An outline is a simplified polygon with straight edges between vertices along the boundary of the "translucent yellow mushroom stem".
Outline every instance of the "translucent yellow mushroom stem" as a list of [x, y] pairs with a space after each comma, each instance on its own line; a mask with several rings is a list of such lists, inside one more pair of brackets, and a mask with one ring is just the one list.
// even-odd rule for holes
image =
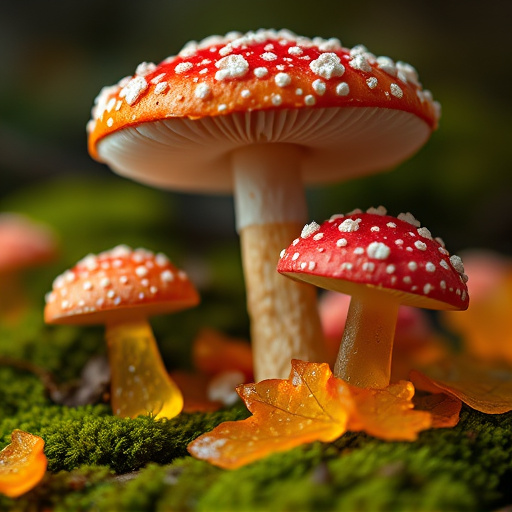
[[366, 388], [386, 388], [389, 384], [393, 343], [398, 312], [399, 302], [394, 296], [371, 288], [367, 288], [352, 297], [340, 348], [334, 370], [336, 376], [356, 386]]
[[106, 334], [111, 372], [111, 404], [114, 415], [133, 418], [140, 415], [152, 415], [158, 418], [171, 418], [179, 414], [183, 407], [183, 397], [181, 391], [169, 376], [163, 362], [151, 328], [145, 319], [136, 319], [123, 322], [109, 323], [106, 327]]

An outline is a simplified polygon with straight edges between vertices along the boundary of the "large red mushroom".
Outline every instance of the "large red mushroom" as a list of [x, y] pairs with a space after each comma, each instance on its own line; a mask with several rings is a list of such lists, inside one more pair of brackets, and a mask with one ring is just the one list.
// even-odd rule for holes
[[160, 355], [148, 318], [153, 315], [176, 312], [199, 304], [199, 297], [194, 286], [185, 273], [172, 264], [165, 255], [142, 249], [135, 249], [122, 245], [96, 255], [89, 255], [55, 279], [52, 291], [47, 295], [44, 315], [46, 323], [80, 325], [105, 324], [111, 376], [111, 403], [114, 414], [123, 417], [135, 417], [142, 414], [171, 418], [181, 412], [183, 405], [183, 397], [178, 387], [169, 376]]
[[384, 57], [377, 57], [361, 45], [351, 48], [343, 47], [338, 39], [306, 38], [284, 30], [259, 30], [243, 34], [234, 32], [187, 44], [182, 51], [157, 65], [146, 62], [138, 66], [135, 75], [103, 89], [97, 98], [88, 127], [90, 154], [122, 175], [153, 186], [177, 190], [210, 193], [233, 192], [238, 230], [240, 234], [257, 380], [289, 376], [290, 359], [324, 360], [315, 291], [312, 287], [283, 279], [275, 271], [279, 250], [290, 241], [308, 218], [304, 190], [306, 184], [333, 182], [394, 167], [415, 153], [427, 140], [438, 124], [439, 108], [429, 91], [423, 89], [413, 66]]
[[389, 216], [383, 207], [365, 212], [358, 211], [345, 215], [336, 215], [320, 225], [314, 222], [305, 226], [300, 237], [295, 239], [287, 249], [282, 251], [277, 270], [283, 275], [327, 289], [351, 295], [351, 300], [340, 349], [334, 368], [335, 375], [356, 386], [368, 388], [383, 388], [389, 385], [393, 342], [398, 312], [400, 304], [437, 310], [466, 310], [469, 304], [467, 280], [461, 259], [447, 251], [442, 240], [433, 238], [429, 230], [423, 226], [409, 213], [396, 217]]

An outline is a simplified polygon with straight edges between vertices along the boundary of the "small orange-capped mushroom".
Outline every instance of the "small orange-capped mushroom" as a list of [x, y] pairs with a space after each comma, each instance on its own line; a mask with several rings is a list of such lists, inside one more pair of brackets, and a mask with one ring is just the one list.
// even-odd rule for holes
[[15, 322], [26, 308], [27, 300], [19, 281], [20, 273], [24, 270], [46, 264], [56, 258], [58, 244], [56, 235], [49, 226], [32, 220], [23, 214], [8, 212], [0, 213], [0, 310], [5, 319], [9, 322]]
[[396, 217], [389, 216], [383, 207], [369, 209], [365, 214], [359, 210], [346, 215], [335, 215], [321, 225], [314, 222], [304, 227], [301, 235], [283, 252], [277, 268], [279, 272], [291, 278], [308, 282], [324, 288], [348, 294], [352, 296], [341, 345], [334, 368], [334, 374], [354, 385], [365, 388], [385, 388], [390, 382], [391, 357], [399, 304], [438, 310], [466, 310], [469, 304], [467, 280], [461, 258], [450, 255], [439, 238], [434, 240], [429, 230], [424, 227], [409, 213]]
[[88, 125], [90, 154], [123, 176], [158, 187], [206, 193], [233, 192], [238, 230], [240, 234], [256, 379], [288, 378], [291, 358], [324, 362], [325, 355], [318, 341], [322, 336], [316, 301], [316, 292], [311, 286], [282, 279], [274, 270], [279, 250], [291, 240], [308, 218], [304, 185], [343, 181], [356, 176], [383, 171], [401, 163], [421, 148], [437, 125], [440, 112], [429, 91], [424, 90], [413, 67], [406, 63], [374, 55], [361, 45], [351, 48], [344, 47], [338, 39], [306, 38], [285, 30], [259, 30], [245, 34], [234, 32], [187, 44], [180, 53], [157, 64], [145, 62], [138, 66], [134, 75], [103, 89], [98, 96]]
[[11, 439], [11, 443], [0, 452], [0, 493], [12, 498], [16, 498], [29, 491], [39, 483], [45, 474], [47, 466], [47, 459], [43, 451], [45, 445], [44, 440], [40, 437], [21, 430], [16, 429], [12, 432]]
[[150, 326], [147, 320], [151, 315], [170, 313], [197, 305], [199, 301], [198, 293], [186, 274], [174, 266], [165, 255], [142, 249], [133, 249], [123, 245], [96, 255], [90, 255], [81, 260], [75, 267], [56, 278], [53, 284], [53, 290], [46, 296], [45, 321], [51, 324], [105, 324], [112, 378], [111, 385], [111, 401], [113, 412], [121, 417], [133, 417], [144, 414], [170, 418], [178, 414], [184, 405], [180, 390], [170, 378], [164, 366]]

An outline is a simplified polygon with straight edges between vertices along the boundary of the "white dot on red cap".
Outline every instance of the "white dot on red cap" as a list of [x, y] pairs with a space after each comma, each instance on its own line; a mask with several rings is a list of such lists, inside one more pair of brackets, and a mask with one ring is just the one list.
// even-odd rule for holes
[[96, 301], [96, 306], [101, 307], [104, 303], [104, 299], [105, 298], [101, 297]]
[[354, 232], [358, 230], [359, 228], [360, 219], [355, 220], [351, 219], [345, 219], [344, 221], [339, 224], [338, 229], [340, 232]]
[[109, 290], [107, 293], [107, 297], [109, 298], [113, 298], [115, 295], [115, 294], [114, 290]]
[[316, 102], [315, 97], [312, 95], [306, 95], [304, 99], [304, 101], [307, 106], [311, 106], [315, 104]]
[[300, 240], [301, 239], [297, 238], [293, 240], [292, 245], [294, 245], [294, 246], [298, 244]]
[[170, 282], [174, 280], [174, 274], [169, 270], [164, 270], [160, 275], [160, 279], [165, 282]]
[[293, 55], [298, 56], [303, 54], [303, 50], [299, 47], [297, 46], [293, 46], [288, 49], [288, 53], [291, 55]]
[[378, 79], [374, 77], [371, 77], [367, 79], [366, 82], [369, 88], [372, 89], [376, 88], [378, 84]]
[[449, 265], [446, 260], [441, 260], [440, 263], [441, 266], [447, 270], [449, 270]]
[[143, 266], [138, 266], [137, 268], [136, 266], [135, 272], [137, 276], [142, 277], [146, 276], [148, 274], [148, 270], [147, 267]]
[[318, 233], [312, 237], [316, 241], [321, 240], [323, 238], [324, 234], [325, 233]]
[[260, 57], [264, 60], [269, 61], [273, 61], [277, 59], [277, 55], [275, 53], [271, 52], [264, 52]]
[[395, 244], [398, 245], [403, 245], [404, 243], [405, 242], [401, 239], [397, 239], [396, 241], [395, 239]]
[[200, 83], [196, 88], [194, 92], [195, 97], [199, 99], [205, 99], [209, 97], [211, 93], [211, 87], [204, 83]]
[[441, 247], [438, 248], [438, 250], [441, 254], [445, 255], [449, 255], [449, 253], [445, 248], [441, 246]]
[[[319, 228], [320, 230], [320, 225], [314, 221], [310, 223], [305, 225], [301, 232], [301, 238], [307, 238], [313, 234], [318, 232]], [[296, 238], [297, 242], [300, 240]], [[294, 245], [296, 245], [295, 240], [294, 241]]]
[[156, 253], [155, 260], [156, 264], [161, 267], [165, 266], [169, 263], [169, 259], [162, 253], [158, 253], [157, 255]]
[[441, 289], [445, 290], [446, 288], [446, 283], [443, 279], [441, 282], [440, 280], [440, 285]]
[[349, 262], [344, 262], [343, 264], [342, 262], [341, 269], [344, 270], [351, 270], [353, 268], [353, 264]]
[[298, 252], [295, 252], [292, 257], [293, 262], [294, 261], [298, 259], [300, 255]]
[[344, 238], [342, 238], [337, 240], [336, 245], [339, 247], [345, 247], [347, 244], [348, 243], [346, 239]]
[[225, 104], [220, 104], [218, 107], [218, 111], [221, 112], [226, 110], [227, 109], [227, 105]]
[[429, 294], [433, 287], [430, 283], [426, 283], [423, 288], [424, 295], [425, 294]]
[[308, 269], [311, 271], [315, 269], [316, 265], [316, 262], [312, 261], [310, 261], [308, 265]]
[[286, 253], [286, 251], [284, 248], [280, 253], [280, 258], [283, 258]]
[[301, 88], [297, 88], [295, 92], [295, 94], [299, 96], [303, 94], [303, 90]]
[[307, 264], [306, 262], [303, 262], [300, 264], [300, 268], [303, 270], [306, 268]]
[[109, 118], [107, 121], [107, 125], [108, 127], [112, 127], [114, 123], [114, 122], [113, 118]]
[[288, 86], [291, 82], [291, 78], [289, 74], [281, 72], [275, 76], [274, 80], [276, 84], [280, 87], [284, 87]]
[[391, 250], [388, 246], [381, 242], [373, 242], [368, 245], [366, 250], [369, 257], [375, 259], [384, 260], [388, 258], [391, 252]]
[[163, 81], [156, 85], [154, 91], [155, 94], [161, 94], [165, 92], [165, 91], [168, 87], [168, 83], [165, 81]]
[[380, 230], [381, 229], [377, 226], [374, 226], [370, 228], [371, 232], [379, 232]]
[[388, 227], [392, 228], [396, 228], [397, 226], [396, 224], [392, 222], [389, 222], [385, 225]]
[[390, 86], [390, 91], [392, 95], [399, 99], [401, 99], [403, 96], [403, 92], [399, 85], [394, 83], [393, 82]]
[[393, 274], [394, 273], [396, 269], [395, 265], [391, 264], [386, 266], [386, 273], [391, 274]]
[[350, 89], [349, 85], [345, 82], [340, 82], [336, 87], [336, 94], [339, 96], [346, 96], [350, 93]]
[[281, 95], [277, 94], [273, 95], [271, 100], [273, 105], [277, 106], [281, 105], [282, 101], [282, 99]]
[[361, 255], [365, 253], [365, 251], [363, 247], [356, 247], [358, 248], [354, 249], [354, 254], [359, 255]]
[[149, 280], [147, 279], [142, 279], [141, 281], [141, 285], [145, 287], [148, 287], [149, 285]]
[[408, 268], [412, 271], [413, 271], [417, 270], [418, 266], [416, 262], [414, 261], [410, 261], [408, 264]]
[[245, 89], [241, 91], [241, 95], [243, 98], [247, 98], [250, 97], [251, 93], [250, 90], [246, 89]]
[[64, 309], [68, 309], [70, 306], [70, 302], [66, 300], [63, 300], [61, 303], [61, 308]]
[[254, 74], [257, 78], [261, 78], [265, 77], [268, 73], [268, 69], [265, 67], [258, 67], [254, 69]]
[[156, 294], [158, 292], [158, 288], [154, 286], [152, 286], [150, 287], [150, 291], [152, 294]]
[[326, 90], [326, 83], [319, 79], [316, 79], [312, 84], [313, 89], [317, 94], [321, 96], [321, 95], [325, 94]]
[[373, 272], [375, 268], [375, 264], [372, 262], [366, 262], [362, 265], [362, 269], [365, 271], [369, 272]]
[[121, 276], [119, 279], [120, 283], [122, 284], [126, 284], [128, 281], [128, 277], [126, 276]]
[[83, 283], [83, 289], [86, 291], [93, 289], [91, 288], [93, 287], [91, 282], [89, 281], [87, 281]]
[[326, 52], [328, 53], [323, 53], [316, 59], [311, 62], [309, 66], [312, 72], [321, 77], [327, 79], [331, 79], [332, 77], [341, 76], [345, 73], [345, 69], [338, 55], [334, 53]]
[[425, 243], [420, 241], [416, 241], [414, 244], [416, 248], [422, 251], [426, 251], [427, 247]]
[[175, 72], [179, 74], [184, 73], [189, 70], [193, 67], [193, 64], [189, 62], [181, 62], [174, 68]]
[[409, 284], [413, 281], [412, 280], [410, 276], [407, 276], [403, 277], [403, 282], [407, 284]]
[[435, 272], [436, 268], [436, 266], [431, 262], [427, 262], [425, 267], [428, 272]]
[[100, 280], [100, 286], [104, 287], [108, 287], [111, 283], [110, 279], [105, 277]]

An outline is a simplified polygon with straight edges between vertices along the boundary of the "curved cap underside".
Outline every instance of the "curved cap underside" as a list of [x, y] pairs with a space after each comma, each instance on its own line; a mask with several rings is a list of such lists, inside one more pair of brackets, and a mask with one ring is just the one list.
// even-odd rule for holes
[[304, 149], [299, 172], [305, 184], [318, 184], [341, 181], [357, 176], [392, 168], [411, 156], [421, 148], [429, 137], [432, 130], [424, 120], [408, 112], [374, 107], [350, 107], [342, 109], [334, 108], [265, 110], [194, 119], [178, 118], [149, 122], [129, 127], [110, 134], [98, 143], [99, 158], [120, 175], [155, 187], [185, 191], [207, 193], [229, 193], [233, 187], [231, 156], [236, 149], [260, 143], [262, 152], [267, 144], [292, 144]]

